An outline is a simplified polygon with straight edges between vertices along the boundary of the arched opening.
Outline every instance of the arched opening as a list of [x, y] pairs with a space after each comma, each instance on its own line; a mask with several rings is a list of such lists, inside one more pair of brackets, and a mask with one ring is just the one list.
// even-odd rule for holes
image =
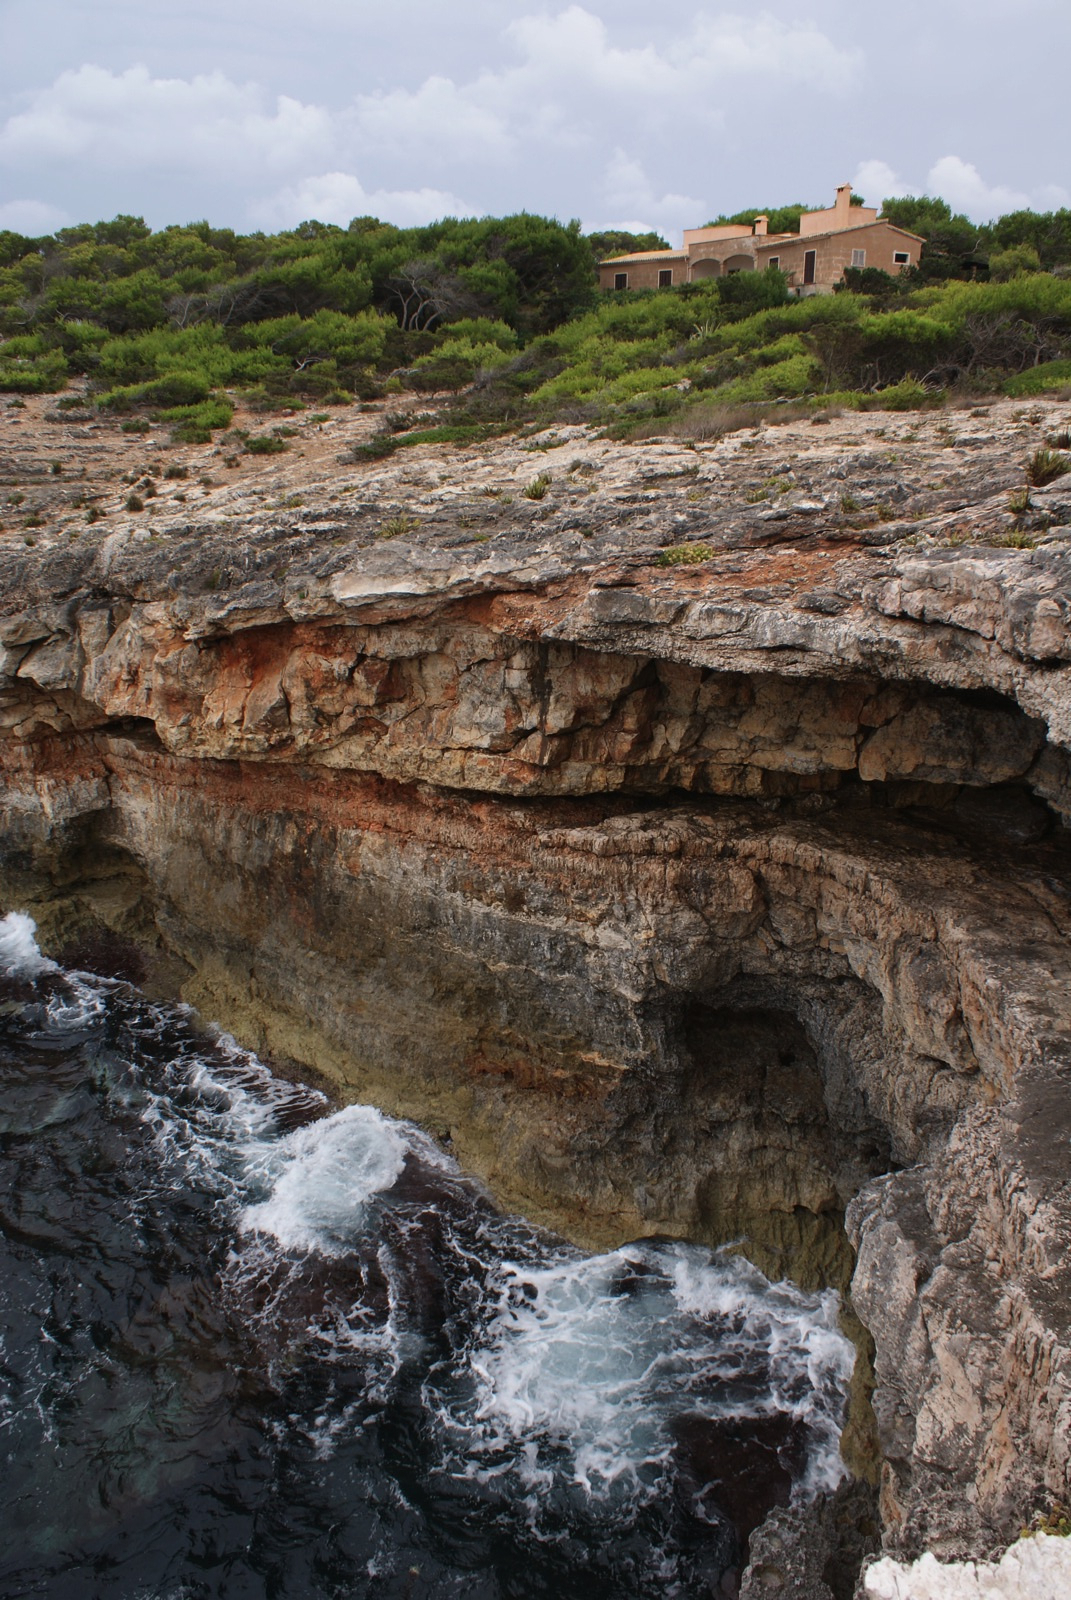
[[690, 276], [692, 281], [716, 278], [720, 276], [722, 271], [721, 263], [717, 259], [704, 258], [692, 263]]
[[745, 254], [737, 254], [726, 259], [722, 266], [723, 275], [744, 271], [754, 271], [756, 267], [755, 259], [751, 255]]

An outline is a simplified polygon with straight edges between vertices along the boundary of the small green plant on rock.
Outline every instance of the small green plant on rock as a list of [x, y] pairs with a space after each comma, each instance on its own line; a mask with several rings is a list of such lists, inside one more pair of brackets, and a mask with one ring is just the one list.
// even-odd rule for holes
[[1036, 487], [1041, 487], [1053, 482], [1071, 470], [1071, 457], [1049, 447], [1041, 447], [1035, 451], [1026, 464], [1026, 475], [1029, 483]]
[[1071, 1510], [1061, 1502], [1053, 1502], [1048, 1510], [1036, 1512], [1029, 1525], [1021, 1528], [1021, 1537], [1028, 1537], [1038, 1533], [1059, 1537], [1071, 1537]]
[[269, 435], [250, 436], [244, 441], [246, 452], [263, 455], [280, 453], [288, 449], [287, 440], [275, 434]]
[[715, 553], [709, 545], [701, 542], [696, 542], [667, 547], [660, 552], [656, 564], [661, 567], [672, 567], [684, 565], [697, 565], [711, 559]]
[[390, 539], [408, 534], [416, 529], [418, 525], [417, 519], [404, 513], [398, 513], [386, 521], [379, 530], [376, 536], [379, 540]]
[[993, 537], [989, 542], [992, 546], [1000, 548], [1027, 549], [1036, 548], [1037, 540], [1036, 534], [1020, 526], [1014, 526], [1003, 534]]
[[137, 493], [131, 493], [124, 504], [127, 511], [136, 513], [144, 510], [144, 501]]
[[522, 493], [525, 498], [535, 501], [540, 501], [545, 497], [552, 480], [549, 473], [541, 473], [536, 476], [523, 488]]
[[1026, 487], [1012, 491], [1009, 496], [1008, 507], [1012, 514], [1018, 516], [1029, 512], [1032, 508], [1030, 488]]

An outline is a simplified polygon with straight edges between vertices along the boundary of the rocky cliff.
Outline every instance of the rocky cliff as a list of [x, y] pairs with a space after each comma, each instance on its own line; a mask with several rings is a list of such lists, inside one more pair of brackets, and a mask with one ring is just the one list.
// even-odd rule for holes
[[0, 543], [0, 747], [5, 795], [0, 888], [5, 906], [32, 910], [55, 949], [90, 952], [105, 928], [141, 950], [154, 981], [180, 991], [256, 1047], [331, 1074], [348, 1091], [429, 1125], [506, 1202], [592, 1243], [657, 1232], [740, 1245], [766, 1269], [850, 1289], [862, 1358], [845, 1453], [864, 1476], [880, 1456], [883, 1539], [892, 1551], [984, 1556], [1045, 1501], [1071, 1493], [1071, 1194], [1071, 854], [1071, 475], [1010, 508], [1027, 457], [1069, 416], [1062, 406], [797, 422], [697, 443], [612, 444], [576, 427], [470, 451], [424, 446], [375, 463], [353, 457], [375, 415], [296, 424], [285, 456], [179, 450], [32, 402], [0, 422], [7, 531]]

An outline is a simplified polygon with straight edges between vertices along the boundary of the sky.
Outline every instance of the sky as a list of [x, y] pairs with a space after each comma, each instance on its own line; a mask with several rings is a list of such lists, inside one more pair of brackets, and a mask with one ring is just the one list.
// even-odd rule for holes
[[0, 227], [34, 234], [122, 213], [141, 215], [154, 227], [202, 219], [240, 230], [289, 228], [308, 218], [343, 224], [362, 214], [408, 226], [440, 217], [532, 211], [600, 228], [658, 229], [676, 245], [682, 229], [745, 206], [828, 205], [838, 184], [850, 180], [871, 204], [897, 193], [938, 194], [979, 222], [1022, 205], [1044, 210], [1071, 205], [1071, 3], [1053, 0], [772, 0], [765, 8], [701, 6], [679, 0], [588, 0], [576, 4], [466, 0], [149, 0], [0, 0]]

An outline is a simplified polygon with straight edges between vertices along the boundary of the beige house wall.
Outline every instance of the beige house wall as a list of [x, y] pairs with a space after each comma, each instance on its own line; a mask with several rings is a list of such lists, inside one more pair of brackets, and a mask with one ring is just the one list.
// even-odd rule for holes
[[624, 274], [628, 280], [625, 286], [628, 290], [657, 289], [660, 285], [660, 273], [668, 270], [671, 274], [671, 285], [676, 286], [689, 281], [688, 257], [682, 253], [666, 252], [658, 255], [625, 257], [600, 263], [599, 270], [600, 288], [613, 291], [616, 287], [615, 280], [618, 274]]
[[[630, 290], [656, 289], [663, 285], [662, 274], [668, 271], [673, 286], [738, 270], [763, 270], [774, 262], [789, 276], [790, 287], [828, 293], [843, 277], [845, 269], [853, 265], [853, 252], [863, 251], [862, 266], [878, 268], [892, 275], [918, 263], [922, 240], [882, 220], [819, 235], [753, 235], [749, 233], [690, 241], [685, 252], [664, 251], [625, 256], [599, 263], [600, 288], [613, 292], [620, 274], [627, 281], [621, 286]], [[805, 285], [806, 257], [809, 250], [815, 253], [814, 286]], [[896, 254], [907, 255], [907, 262], [896, 262]], [[699, 234], [710, 234], [715, 230], [693, 230]]]
[[[781, 270], [789, 274], [791, 287], [804, 287], [806, 252], [815, 251], [815, 287], [819, 290], [830, 288], [842, 279], [845, 269], [853, 265], [853, 252], [863, 251], [862, 266], [877, 268], [894, 276], [918, 262], [922, 243], [917, 238], [883, 220], [863, 226], [820, 236], [791, 236], [764, 247], [757, 253], [759, 265], [767, 265], [775, 256]], [[897, 253], [907, 255], [907, 262], [896, 262]]]
[[798, 236], [807, 237], [874, 222], [879, 214], [876, 209], [851, 206], [851, 185], [842, 185], [837, 188], [834, 207], [801, 214]]
[[749, 238], [753, 237], [753, 229], [749, 226], [734, 224], [728, 224], [696, 229], [684, 230], [683, 237], [684, 246], [687, 251], [694, 245], [732, 239]]

